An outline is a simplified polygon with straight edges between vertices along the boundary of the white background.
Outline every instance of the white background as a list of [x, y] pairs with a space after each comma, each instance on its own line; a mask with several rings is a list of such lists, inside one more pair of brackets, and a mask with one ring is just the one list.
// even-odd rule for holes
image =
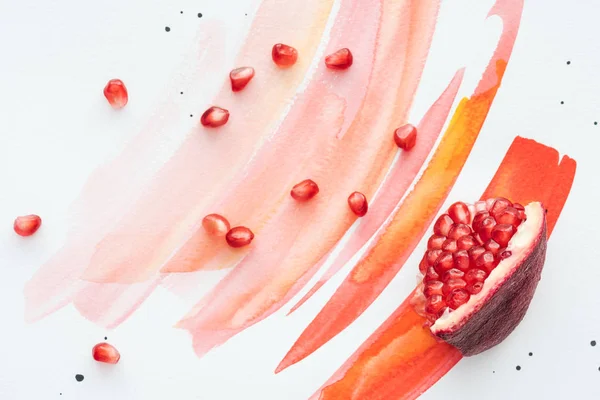
[[[0, 0], [0, 310], [0, 399], [25, 399], [304, 399], [314, 392], [401, 302], [414, 284], [414, 271], [406, 267], [358, 321], [306, 360], [276, 376], [272, 372], [284, 354], [347, 274], [349, 265], [292, 317], [284, 317], [289, 306], [200, 359], [194, 355], [187, 333], [171, 327], [190, 308], [188, 303], [160, 289], [128, 321], [110, 333], [80, 317], [71, 306], [32, 326], [23, 323], [23, 286], [38, 268], [65, 240], [68, 210], [91, 171], [118, 153], [162, 103], [170, 103], [181, 116], [173, 119], [164, 134], [164, 156], [168, 156], [193, 124], [222, 81], [196, 73], [192, 82], [185, 65], [205, 25], [214, 24], [222, 27], [224, 46], [218, 58], [227, 74], [255, 11], [257, 1], [161, 0], [104, 0], [100, 2], [68, 0]], [[515, 135], [533, 138], [575, 158], [579, 164], [574, 186], [551, 241], [543, 278], [526, 319], [506, 342], [483, 355], [463, 360], [422, 398], [429, 399], [490, 399], [565, 398], [596, 399], [600, 397], [600, 346], [590, 347], [590, 340], [600, 340], [600, 297], [598, 293], [600, 251], [598, 247], [600, 144], [600, 87], [599, 2], [594, 0], [560, 1], [527, 1], [516, 45], [503, 83], [477, 143], [447, 203], [479, 197]], [[502, 29], [498, 19], [484, 20], [492, 2], [488, 0], [445, 0], [431, 52], [411, 116], [416, 122], [445, 86], [457, 68], [467, 65], [467, 74], [460, 95], [470, 95]], [[122, 113], [113, 113], [101, 93], [108, 78], [123, 78], [130, 92], [130, 103]], [[122, 352], [122, 361], [116, 366], [99, 365], [91, 359], [90, 349], [105, 336]], [[34, 237], [24, 240], [11, 231], [14, 216], [36, 212], [43, 217], [44, 225]], [[408, 262], [416, 266], [422, 246]], [[81, 384], [73, 378], [78, 372], [86, 376]]]

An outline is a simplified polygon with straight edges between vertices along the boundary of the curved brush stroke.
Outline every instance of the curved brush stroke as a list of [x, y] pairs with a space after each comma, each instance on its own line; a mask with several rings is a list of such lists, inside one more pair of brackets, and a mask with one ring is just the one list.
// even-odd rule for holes
[[[414, 290], [398, 309], [376, 330], [311, 399], [327, 400], [332, 399], [359, 400], [382, 399], [414, 399], [423, 393], [450, 370], [462, 357], [459, 351], [446, 343], [436, 341], [425, 326], [426, 320], [415, 313], [409, 302]], [[554, 227], [571, 190], [577, 162], [565, 155], [560, 162], [557, 150], [518, 136], [511, 145], [497, 171], [481, 198], [504, 196], [523, 204], [533, 201], [541, 201], [545, 204], [553, 204], [552, 208], [548, 208], [547, 221], [549, 227]]]
[[[381, 182], [397, 150], [389, 134], [406, 116], [417, 86], [428, 51], [438, 9], [438, 1], [384, 2], [381, 14], [373, 71], [366, 97], [358, 116], [341, 140], [332, 136], [322, 150], [323, 157], [314, 160], [297, 176], [310, 177], [321, 185], [321, 193], [308, 203], [296, 203], [286, 193], [286, 199], [252, 246], [252, 250], [244, 259], [177, 327], [188, 329], [193, 336], [194, 350], [200, 355], [241, 331], [267, 317], [286, 303], [311, 277], [320, 258], [334, 246], [357, 218], [346, 207], [348, 193], [358, 189], [370, 196]], [[316, 115], [319, 110], [307, 109], [307, 118]]]
[[[464, 75], [464, 68], [457, 71], [447, 88], [431, 106], [418, 125], [419, 139], [414, 148], [409, 152], [399, 152], [399, 158], [392, 168], [371, 204], [369, 213], [361, 219], [359, 224], [332, 263], [323, 276], [297, 304], [292, 307], [288, 314], [292, 313], [308, 300], [315, 292], [341, 269], [372, 236], [388, 217], [404, 195], [417, 175], [441, 132], [451, 110]], [[321, 260], [317, 269], [329, 258], [329, 252]]]
[[[123, 283], [142, 281], [147, 265], [142, 263], [144, 256], [154, 253], [145, 245], [137, 246], [141, 240], [152, 244], [172, 225], [177, 226], [180, 221], [172, 214], [181, 212], [184, 203], [193, 205], [206, 198], [206, 188], [210, 180], [223, 180], [251, 157], [254, 140], [267, 135], [287, 103], [291, 101], [301, 82], [320, 40], [333, 0], [314, 0], [283, 3], [277, 0], [265, 0], [258, 11], [247, 39], [236, 60], [236, 65], [251, 65], [262, 70], [242, 93], [232, 94], [225, 72], [226, 67], [218, 56], [221, 52], [223, 35], [213, 31], [199, 43], [212, 58], [204, 57], [188, 66], [195, 71], [191, 76], [203, 81], [197, 71], [223, 75], [224, 86], [217, 101], [231, 105], [241, 117], [230, 120], [229, 129], [237, 127], [241, 133], [252, 127], [250, 134], [244, 134], [238, 144], [248, 141], [244, 146], [230, 146], [231, 140], [223, 144], [223, 139], [199, 128], [192, 131], [182, 144], [180, 149], [160, 172], [152, 186], [145, 188], [145, 196], [135, 204], [120, 201], [118, 197], [130, 190], [123, 182], [135, 187], [131, 175], [137, 176], [157, 159], [149, 156], [162, 150], [161, 142], [168, 135], [159, 119], [181, 118], [181, 111], [171, 115], [171, 108], [161, 108], [150, 126], [138, 136], [120, 157], [91, 177], [79, 202], [84, 212], [76, 215], [84, 229], [76, 232], [65, 247], [52, 257], [34, 276], [25, 288], [26, 306], [26, 319], [32, 321], [43, 317], [69, 303], [74, 296], [91, 297], [99, 290], [118, 295], [110, 287], [102, 289], [96, 285], [87, 285], [79, 279], [84, 272], [93, 281]], [[295, 44], [302, 55], [295, 68], [282, 74], [264, 54], [270, 54], [273, 37]], [[103, 250], [95, 248], [103, 236], [102, 248], [110, 242], [113, 246], [103, 258]], [[140, 254], [140, 264], [130, 265], [125, 260]], [[133, 211], [115, 228], [114, 222], [133, 207]], [[115, 210], [116, 217], [107, 218], [107, 210]], [[93, 256], [98, 268], [88, 267]], [[160, 204], [165, 208], [161, 211], [151, 210]], [[153, 217], [163, 219], [157, 226]], [[154, 278], [145, 283], [152, 287]], [[117, 285], [122, 290], [126, 290], [126, 285]], [[178, 182], [173, 175], [183, 177]], [[274, 23], [273, 15], [280, 15]], [[102, 294], [101, 299], [109, 300]]]
[[430, 163], [411, 193], [406, 197], [381, 235], [379, 240], [373, 244], [321, 311], [304, 331], [277, 368], [276, 373], [308, 356], [348, 326], [365, 311], [385, 288], [407, 260], [448, 195], [468, 157], [480, 131], [502, 80], [518, 31], [523, 4], [521, 0], [498, 0], [490, 12], [501, 17], [504, 23], [503, 31], [496, 49], [472, 97], [461, 102]]

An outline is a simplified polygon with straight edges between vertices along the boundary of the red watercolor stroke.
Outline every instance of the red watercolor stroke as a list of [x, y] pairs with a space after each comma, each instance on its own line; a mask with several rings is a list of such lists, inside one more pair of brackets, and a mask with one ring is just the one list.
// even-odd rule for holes
[[504, 22], [503, 31], [496, 49], [472, 97], [461, 102], [429, 165], [411, 192], [397, 210], [377, 242], [373, 244], [321, 311], [304, 331], [277, 368], [278, 372], [307, 357], [347, 327], [366, 310], [385, 288], [401, 268], [419, 242], [452, 188], [479, 134], [502, 80], [518, 31], [523, 5], [522, 0], [498, 0], [489, 15], [498, 15]]
[[[459, 351], [446, 343], [437, 341], [424, 326], [426, 320], [415, 312], [409, 303], [414, 291], [403, 303], [342, 366], [311, 399], [327, 400], [334, 399], [355, 400], [396, 399], [414, 399], [423, 393], [450, 370], [462, 357]], [[503, 196], [524, 204], [534, 201], [540, 201], [547, 206], [548, 236], [556, 224], [571, 189], [576, 169], [576, 161], [566, 155], [559, 161], [559, 155], [556, 150], [529, 139], [517, 137], [508, 150], [496, 173], [480, 199]]]

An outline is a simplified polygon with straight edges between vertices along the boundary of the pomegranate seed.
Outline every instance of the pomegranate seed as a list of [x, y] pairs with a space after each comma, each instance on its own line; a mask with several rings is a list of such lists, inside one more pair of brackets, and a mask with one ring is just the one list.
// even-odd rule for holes
[[457, 289], [463, 289], [467, 286], [466, 282], [462, 279], [458, 278], [459, 279], [451, 279], [444, 283], [443, 290], [442, 288], [443, 295], [447, 295], [451, 292]]
[[237, 92], [243, 90], [250, 81], [251, 81], [255, 74], [254, 68], [250, 67], [241, 67], [232, 70], [229, 75], [231, 83], [231, 87], [233, 92]]
[[104, 95], [108, 101], [111, 106], [115, 109], [120, 109], [126, 106], [128, 102], [128, 93], [126, 88], [123, 82], [119, 79], [111, 79], [106, 85], [104, 89]]
[[485, 242], [484, 247], [486, 250], [492, 252], [492, 254], [496, 255], [499, 251], [501, 248], [501, 247], [497, 242], [492, 239], [489, 239], [489, 240]]
[[437, 249], [441, 249], [443, 244], [446, 240], [445, 236], [436, 235], [434, 234], [429, 238], [427, 248], [430, 250]]
[[521, 219], [519, 215], [519, 211], [513, 207], [507, 207], [507, 208], [497, 213], [495, 217], [497, 224], [510, 224], [517, 228], [521, 223]]
[[525, 210], [524, 206], [519, 203], [514, 203], [513, 206], [519, 213], [519, 217], [522, 221], [526, 220]]
[[359, 217], [362, 217], [367, 214], [368, 210], [368, 203], [365, 195], [359, 192], [353, 192], [348, 198], [348, 204], [353, 213]]
[[220, 107], [212, 106], [203, 113], [201, 117], [201, 124], [206, 127], [213, 127], [211, 128], [219, 127], [226, 124], [229, 118], [229, 111]]
[[475, 232], [479, 232], [481, 228], [481, 224], [484, 219], [490, 216], [490, 215], [487, 211], [483, 211], [477, 213], [474, 218], [472, 224], [473, 229]]
[[489, 211], [492, 216], [496, 217], [497, 214], [502, 211], [508, 207], [512, 207], [513, 205], [511, 201], [505, 198], [499, 197], [500, 198], [496, 198], [494, 202]]
[[456, 268], [464, 272], [468, 270], [470, 265], [470, 259], [467, 250], [458, 250], [453, 254], [454, 266]]
[[453, 262], [452, 253], [448, 252], [443, 252], [438, 258], [435, 263], [434, 266], [437, 272], [441, 274], [447, 271], [453, 267]]
[[254, 238], [254, 233], [248, 228], [243, 226], [239, 226], [231, 229], [229, 231], [226, 235], [226, 240], [230, 247], [236, 248], [243, 247], [250, 244]]
[[492, 238], [502, 247], [506, 247], [516, 231], [515, 226], [508, 224], [499, 224], [494, 227], [491, 233]]
[[410, 124], [406, 124], [394, 130], [394, 140], [397, 146], [402, 149], [407, 151], [412, 149], [416, 145], [417, 132], [417, 128]]
[[449, 308], [455, 310], [462, 305], [468, 302], [470, 295], [466, 290], [462, 289], [455, 289], [448, 294], [446, 298], [446, 302]]
[[486, 201], [478, 201], [474, 203], [474, 208], [477, 214], [478, 213], [483, 211], [487, 211], [487, 206]]
[[494, 255], [489, 251], [484, 251], [475, 261], [475, 265], [478, 269], [482, 269], [488, 273], [488, 274], [496, 267]]
[[451, 269], [445, 272], [442, 276], [442, 282], [446, 283], [450, 280], [455, 279], [462, 279], [465, 273], [462, 271], [456, 268], [451, 268]]
[[437, 316], [446, 306], [443, 297], [440, 295], [433, 295], [428, 298], [426, 303], [425, 310], [426, 313], [433, 316]]
[[468, 224], [471, 222], [470, 219], [471, 216], [469, 208], [465, 203], [461, 202], [455, 202], [448, 210], [448, 215], [452, 218], [455, 223], [460, 224]]
[[296, 63], [298, 57], [298, 53], [296, 49], [290, 46], [284, 44], [278, 43], [273, 46], [272, 51], [272, 58], [276, 65], [280, 67], [285, 68], [292, 66]]
[[452, 239], [457, 240], [462, 237], [468, 235], [472, 233], [471, 229], [468, 225], [460, 223], [453, 225], [448, 234], [448, 238]]
[[317, 184], [313, 180], [307, 179], [295, 185], [292, 189], [290, 193], [293, 198], [298, 201], [307, 201], [313, 198], [319, 193], [319, 189]]
[[476, 282], [484, 282], [488, 274], [483, 270], [479, 269], [471, 269], [465, 274], [464, 279], [468, 285], [470, 285]]
[[422, 259], [419, 264], [419, 271], [423, 274], [425, 274], [429, 266], [427, 262], [427, 254], [424, 254], [423, 258]]
[[475, 282], [472, 284], [467, 286], [465, 289], [472, 295], [478, 294], [483, 288], [484, 283], [482, 282]]
[[16, 233], [21, 236], [25, 237], [33, 235], [37, 231], [41, 225], [42, 221], [40, 217], [36, 215], [32, 214], [31, 215], [21, 216], [17, 217], [14, 221], [13, 228]]
[[483, 242], [485, 242], [491, 238], [491, 234], [493, 229], [496, 225], [496, 221], [495, 220], [492, 216], [488, 216], [481, 221], [481, 226], [478, 232], [477, 233], [479, 234], [480, 238]]
[[442, 249], [443, 251], [454, 252], [457, 250], [457, 244], [456, 240], [450, 239], [446, 239], [442, 245]]
[[426, 253], [428, 265], [433, 266], [438, 259], [441, 254], [442, 254], [442, 250], [440, 249], [433, 249], [435, 250], [431, 250]]
[[479, 234], [477, 232], [474, 236], [474, 237], [476, 241], [477, 245], [482, 246], [483, 246], [484, 242], [481, 238]]
[[434, 232], [436, 235], [447, 236], [453, 224], [453, 221], [448, 214], [444, 214], [439, 217], [434, 226]]
[[202, 223], [203, 227], [209, 235], [219, 237], [225, 236], [230, 229], [230, 225], [227, 219], [219, 214], [209, 214], [203, 218]]
[[508, 250], [503, 250], [505, 251], [501, 251], [499, 256], [501, 260], [508, 258], [511, 256], [512, 256], [512, 252]]
[[343, 70], [349, 68], [353, 63], [353, 56], [351, 52], [348, 48], [343, 48], [325, 57], [325, 63], [327, 68], [337, 70]]
[[424, 285], [423, 294], [427, 297], [429, 297], [433, 295], [441, 295], [442, 293], [442, 289], [444, 285], [443, 282], [439, 281], [431, 280], [433, 281], [429, 281]]
[[96, 361], [104, 363], [113, 364], [117, 364], [120, 359], [120, 354], [117, 349], [113, 346], [107, 343], [99, 343], [93, 347], [92, 352], [93, 357]]
[[469, 249], [477, 244], [476, 240], [471, 236], [467, 235], [462, 237], [457, 240], [457, 246], [459, 250], [469, 250]]
[[468, 252], [470, 259], [471, 263], [474, 264], [478, 257], [486, 251], [485, 248], [484, 248], [480, 246], [473, 246]]
[[435, 281], [440, 279], [440, 275], [437, 272], [433, 266], [429, 266], [427, 269], [424, 279], [424, 282]]

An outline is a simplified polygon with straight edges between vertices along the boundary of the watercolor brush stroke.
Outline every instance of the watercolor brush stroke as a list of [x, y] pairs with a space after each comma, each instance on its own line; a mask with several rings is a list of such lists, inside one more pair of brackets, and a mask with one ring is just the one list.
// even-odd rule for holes
[[[424, 392], [449, 371], [463, 357], [457, 349], [436, 339], [425, 325], [426, 319], [417, 314], [410, 303], [412, 293], [402, 304], [361, 346], [311, 399], [358, 399], [362, 400], [390, 398], [414, 399]], [[547, 205], [548, 236], [550, 236], [570, 192], [576, 171], [576, 161], [565, 155], [560, 160], [557, 150], [518, 136], [508, 150], [496, 173], [480, 199], [504, 196], [525, 204], [535, 200]]]
[[412, 191], [396, 210], [394, 215], [377, 240], [367, 251], [332, 297], [301, 335], [277, 368], [278, 372], [308, 356], [339, 333], [360, 316], [385, 288], [407, 260], [437, 213], [453, 186], [477, 138], [500, 85], [516, 38], [522, 11], [522, 1], [498, 0], [489, 15], [497, 15], [503, 19], [503, 31], [495, 51], [473, 95], [461, 102], [429, 164]]

